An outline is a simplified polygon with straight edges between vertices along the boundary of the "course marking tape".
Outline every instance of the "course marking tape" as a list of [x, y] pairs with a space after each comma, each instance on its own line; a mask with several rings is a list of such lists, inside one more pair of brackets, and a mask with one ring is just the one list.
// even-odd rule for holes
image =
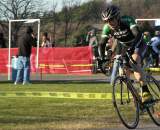
[[[64, 68], [65, 66], [64, 64], [39, 64], [39, 67], [42, 68], [48, 67], [53, 68]], [[72, 65], [67, 65], [67, 66], [76, 67], [90, 67], [94, 65], [92, 64], [70, 64]]]
[[145, 70], [155, 71], [156, 72], [160, 71], [160, 68], [145, 68]]
[[[72, 92], [41, 92], [37, 91], [33, 92], [25, 91], [26, 92], [18, 91], [1, 91], [0, 93], [0, 97], [43, 97], [58, 98], [73, 99], [112, 99], [112, 93], [80, 93], [76, 92], [78, 93]], [[124, 93], [123, 96], [123, 98], [127, 98], [128, 93]], [[118, 92], [116, 95], [116, 98], [120, 98], [120, 94]]]

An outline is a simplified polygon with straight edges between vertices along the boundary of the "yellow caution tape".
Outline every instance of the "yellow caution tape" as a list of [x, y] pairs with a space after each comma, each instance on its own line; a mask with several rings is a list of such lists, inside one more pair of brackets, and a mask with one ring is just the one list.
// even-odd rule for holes
[[145, 70], [155, 71], [156, 72], [160, 71], [160, 68], [145, 68]]
[[73, 64], [75, 65], [71, 65], [69, 66], [76, 67], [90, 67], [94, 65], [92, 64]]
[[[64, 64], [39, 64], [39, 68], [43, 68], [47, 67], [52, 68], [64, 68], [65, 66]], [[92, 64], [70, 64], [72, 65], [67, 65], [67, 66], [76, 67], [90, 67], [94, 65]]]
[[[32, 92], [27, 92], [15, 91], [17, 92], [13, 91], [4, 91], [6, 92], [2, 91], [4, 92], [1, 91], [0, 93], [0, 97], [42, 97], [57, 98], [73, 99], [112, 99], [112, 93], [80, 93], [76, 92], [78, 93], [72, 92], [36, 92], [38, 91]], [[120, 94], [118, 92], [116, 95], [116, 98], [120, 98]], [[127, 93], [124, 93], [123, 96], [123, 98], [127, 98]]]
[[62, 64], [41, 64], [40, 63], [39, 68], [51, 67], [50, 68], [52, 67], [55, 68], [66, 67]]

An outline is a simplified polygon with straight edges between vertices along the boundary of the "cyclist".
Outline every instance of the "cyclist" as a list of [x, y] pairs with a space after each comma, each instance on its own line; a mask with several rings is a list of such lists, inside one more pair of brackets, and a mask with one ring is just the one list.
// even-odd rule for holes
[[[103, 27], [101, 39], [99, 46], [100, 55], [103, 61], [105, 54], [104, 48], [105, 50], [105, 45], [107, 42], [110, 36], [115, 37], [113, 38], [117, 39], [116, 48], [116, 52], [115, 52], [117, 56], [121, 55], [125, 54], [126, 51], [129, 51], [130, 54], [137, 63], [138, 71], [134, 71], [135, 78], [139, 81], [142, 87], [142, 102], [146, 103], [151, 101], [152, 99], [152, 97], [147, 86], [145, 82], [145, 78], [141, 70], [141, 58], [143, 55], [143, 53], [142, 53], [145, 49], [145, 45], [143, 41], [143, 36], [135, 22], [134, 18], [127, 16], [120, 17], [120, 10], [117, 6], [113, 5], [108, 5], [106, 9], [101, 13], [102, 19], [105, 23]], [[125, 59], [126, 61], [126, 65], [129, 66], [129, 59]], [[126, 70], [129, 76], [130, 72]]]

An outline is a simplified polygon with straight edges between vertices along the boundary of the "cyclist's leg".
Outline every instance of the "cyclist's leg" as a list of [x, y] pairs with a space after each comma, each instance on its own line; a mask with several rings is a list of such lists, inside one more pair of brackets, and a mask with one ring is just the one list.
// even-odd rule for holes
[[148, 102], [153, 99], [152, 98], [152, 97], [147, 86], [146, 82], [145, 75], [141, 67], [141, 56], [135, 51], [136, 52], [132, 55], [133, 59], [137, 62], [136, 69], [136, 71], [134, 71], [134, 75], [137, 80], [140, 84], [142, 88], [142, 102]]
[[141, 59], [139, 55], [137, 54], [139, 53], [134, 53], [132, 56], [133, 59], [137, 62], [136, 71], [134, 71], [134, 75], [137, 80], [138, 81], [139, 81], [142, 86], [145, 85], [145, 78], [143, 72], [141, 68]]

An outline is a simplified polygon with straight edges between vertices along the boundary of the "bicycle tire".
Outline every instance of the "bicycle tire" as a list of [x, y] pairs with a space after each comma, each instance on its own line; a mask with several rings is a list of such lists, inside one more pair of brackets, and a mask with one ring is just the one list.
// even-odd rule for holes
[[147, 85], [151, 94], [153, 98], [153, 104], [152, 106], [147, 108], [147, 111], [150, 117], [154, 123], [158, 126], [160, 126], [160, 86], [157, 80], [152, 76], [151, 75], [147, 75], [146, 77]]
[[[137, 126], [139, 122], [139, 103], [136, 99], [136, 96], [134, 96], [134, 92], [127, 86], [127, 82], [125, 78], [124, 80], [121, 76], [117, 76], [115, 80], [113, 86], [113, 104], [118, 115], [120, 119], [124, 126], [130, 129], [135, 129]], [[128, 98], [128, 103], [126, 99], [124, 99], [125, 95], [123, 95], [125, 90], [128, 91], [129, 95], [127, 93], [128, 97], [125, 98]], [[129, 112], [129, 114], [125, 110], [123, 113], [122, 108], [124, 111], [125, 107]], [[118, 99], [117, 91], [118, 92], [119, 90], [119, 98], [121, 99]], [[132, 118], [131, 116], [133, 116], [133, 120]], [[130, 94], [131, 98], [129, 97]], [[132, 85], [131, 87], [133, 87]]]

